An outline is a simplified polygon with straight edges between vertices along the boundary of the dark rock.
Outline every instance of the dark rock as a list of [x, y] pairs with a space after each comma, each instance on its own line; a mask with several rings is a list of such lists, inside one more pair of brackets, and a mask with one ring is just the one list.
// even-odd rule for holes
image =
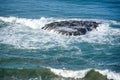
[[90, 70], [82, 80], [108, 80], [107, 77], [108, 76], [105, 76], [94, 70], [91, 70], [91, 72]]
[[83, 21], [69, 20], [71, 21], [66, 21], [54, 22], [47, 24], [43, 27], [42, 28], [42, 29], [50, 31], [53, 30], [57, 32], [62, 34], [63, 35], [67, 35], [71, 36], [72, 35], [77, 36], [78, 35], [82, 35], [86, 34], [87, 31], [92, 31], [92, 30], [97, 28], [100, 23], [99, 23], [92, 21]]

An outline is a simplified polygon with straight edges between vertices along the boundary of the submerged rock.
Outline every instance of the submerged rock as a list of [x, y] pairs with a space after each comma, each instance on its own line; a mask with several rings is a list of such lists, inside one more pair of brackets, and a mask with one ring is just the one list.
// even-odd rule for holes
[[55, 78], [59, 76], [57, 75], [56, 75], [48, 69], [44, 68], [40, 69], [0, 69], [0, 80], [52, 80], [52, 78]]
[[101, 74], [100, 73], [93, 70], [92, 70], [90, 71], [89, 71], [83, 79], [84, 80], [109, 80], [106, 78], [108, 77]]
[[[86, 77], [81, 78], [67, 77], [63, 77], [59, 75], [57, 75], [50, 70], [50, 69], [45, 68], [41, 68], [39, 69], [0, 69], [0, 80], [108, 80], [107, 77], [108, 76], [105, 76], [94, 70], [90, 70], [85, 76]], [[80, 75], [82, 74], [78, 74], [78, 76]]]
[[99, 23], [92, 21], [83, 21], [69, 20], [71, 21], [66, 21], [54, 22], [47, 24], [43, 27], [42, 28], [42, 29], [50, 31], [53, 31], [63, 35], [70, 35], [68, 36], [74, 35], [72, 36], [83, 35], [87, 33], [87, 32], [97, 28], [100, 23]]

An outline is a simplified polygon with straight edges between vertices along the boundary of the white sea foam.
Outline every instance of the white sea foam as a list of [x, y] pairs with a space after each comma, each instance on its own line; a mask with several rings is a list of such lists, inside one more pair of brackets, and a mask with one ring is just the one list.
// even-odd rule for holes
[[[44, 50], [58, 47], [60, 50], [60, 48], [70, 50], [75, 49], [77, 50], [77, 54], [82, 53], [80, 47], [73, 44], [75, 43], [88, 42], [88, 43], [109, 44], [116, 45], [120, 45], [120, 42], [114, 42], [114, 40], [119, 39], [120, 39], [120, 29], [118, 28], [113, 28], [110, 26], [111, 24], [116, 25], [120, 25], [120, 22], [109, 20], [104, 20], [90, 19], [97, 22], [102, 22], [97, 29], [87, 33], [86, 35], [78, 36], [74, 36], [68, 37], [70, 36], [59, 35], [51, 31], [52, 32], [45, 31], [41, 29], [45, 24], [56, 21], [71, 20], [90, 20], [88, 19], [64, 19], [46, 18], [43, 17], [39, 19], [31, 19], [12, 17], [0, 17], [0, 21], [1, 20], [9, 25], [5, 26], [7, 27], [0, 28], [0, 43], [9, 44], [14, 46], [17, 48], [34, 49], [39, 49]], [[83, 78], [90, 69], [75, 71], [69, 70], [55, 69], [51, 68], [51, 71], [58, 75], [65, 77]], [[108, 80], [109, 79], [120, 80], [120, 74], [118, 73], [113, 72], [108, 70], [102, 70], [94, 69], [104, 75], [107, 75]], [[115, 37], [113, 39], [113, 36], [117, 36]], [[73, 46], [70, 46], [71, 45]]]
[[83, 70], [75, 71], [62, 69], [55, 69], [51, 68], [49, 69], [57, 75], [68, 78], [70, 77], [71, 78], [82, 78], [86, 76], [84, 75], [86, 75], [89, 70], [90, 72], [90, 69]]
[[[50, 68], [51, 71], [57, 75], [68, 78], [70, 77], [71, 78], [84, 78], [85, 76], [91, 69], [79, 70], [76, 71], [72, 70], [58, 69]], [[113, 72], [109, 70], [102, 70], [96, 69], [94, 70], [105, 76], [107, 76], [108, 79], [119, 80], [120, 80], [120, 73]]]
[[113, 72], [109, 70], [100, 70], [96, 69], [95, 71], [97, 71], [102, 74], [106, 76], [107, 76], [108, 79], [120, 80], [120, 73]]
[[[70, 49], [74, 48], [78, 50], [79, 51], [81, 51], [79, 47], [75, 46], [74, 47], [72, 46], [70, 47], [69, 45], [76, 43], [86, 42], [90, 43], [111, 44], [119, 45], [120, 43], [116, 43], [113, 41], [117, 39], [111, 36], [120, 36], [120, 29], [116, 29], [111, 27], [110, 26], [111, 23], [116, 25], [117, 23], [119, 26], [119, 22], [115, 21], [107, 20], [108, 21], [103, 20], [89, 19], [98, 22], [102, 22], [97, 29], [87, 33], [86, 35], [78, 36], [74, 36], [68, 37], [70, 36], [59, 35], [54, 32], [55, 31], [50, 31], [50, 32], [42, 30], [41, 27], [42, 27], [46, 24], [51, 22], [67, 20], [90, 20], [88, 19], [64, 19], [46, 18], [42, 17], [39, 19], [28, 19], [24, 18], [10, 17], [0, 17], [0, 20], [4, 21], [6, 23], [7, 21], [9, 25], [6, 27], [0, 29], [0, 43], [8, 44], [13, 45], [18, 48], [36, 49], [40, 49], [45, 50], [50, 48], [61, 47], [65, 49]], [[116, 38], [118, 39], [119, 37]]]
[[42, 17], [39, 19], [28, 19], [24, 18], [10, 17], [0, 17], [0, 19], [6, 22], [8, 22], [16, 24], [17, 23], [34, 29], [39, 29], [49, 22], [50, 21], [50, 17], [49, 19]]

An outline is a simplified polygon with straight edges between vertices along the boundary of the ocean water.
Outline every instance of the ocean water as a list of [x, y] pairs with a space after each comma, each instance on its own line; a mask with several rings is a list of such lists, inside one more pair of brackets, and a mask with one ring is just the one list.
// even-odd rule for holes
[[[0, 79], [3, 80], [60, 80], [70, 80], [81, 79], [87, 80], [87, 79], [84, 79], [87, 73], [95, 75], [95, 74], [99, 76], [96, 72], [98, 72], [109, 79], [114, 80], [120, 80], [120, 0], [1, 0], [0, 3]], [[46, 24], [57, 21], [64, 21], [66, 20], [90, 20], [95, 21], [101, 23], [97, 29], [87, 33], [86, 35], [78, 36], [70, 36], [60, 35], [56, 33], [43, 30], [41, 28]], [[93, 70], [93, 74], [89, 72]], [[102, 79], [96, 79], [97, 80], [104, 80]], [[88, 80], [92, 80], [93, 79], [88, 79]]]

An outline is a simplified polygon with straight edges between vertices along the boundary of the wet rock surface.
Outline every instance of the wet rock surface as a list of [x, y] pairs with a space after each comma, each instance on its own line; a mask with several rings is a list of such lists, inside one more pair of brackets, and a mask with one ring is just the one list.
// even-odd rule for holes
[[83, 35], [87, 33], [88, 31], [92, 31], [92, 30], [97, 28], [100, 23], [99, 23], [92, 21], [81, 21], [69, 20], [71, 21], [66, 21], [54, 22], [47, 24], [43, 27], [42, 28], [42, 29], [50, 31], [53, 30], [53, 31], [59, 33], [57, 34], [67, 35], [71, 36], [71, 35], [75, 36], [79, 35]]

